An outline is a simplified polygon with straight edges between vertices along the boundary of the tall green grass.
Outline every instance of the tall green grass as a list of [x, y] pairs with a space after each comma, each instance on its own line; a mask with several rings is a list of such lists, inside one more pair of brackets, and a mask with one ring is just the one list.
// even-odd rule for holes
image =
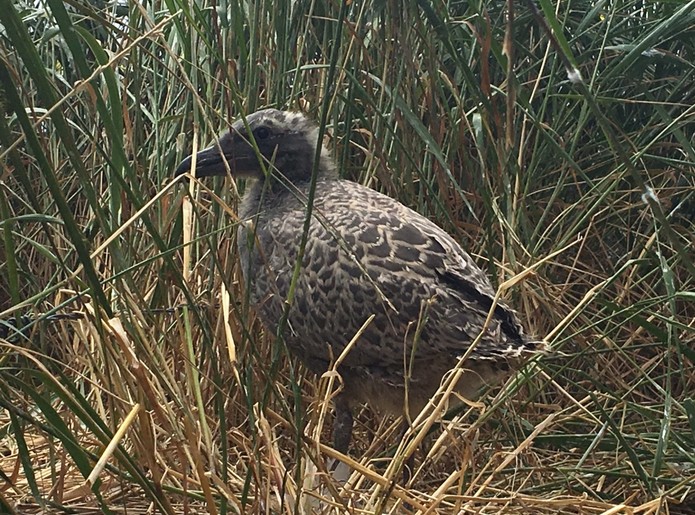
[[[445, 513], [600, 513], [623, 504], [640, 512], [673, 512], [680, 501], [690, 502], [695, 460], [694, 344], [695, 296], [695, 2], [661, 1], [539, 2], [537, 12], [529, 2], [217, 2], [213, 5], [183, 2], [116, 3], [15, 0], [0, 9], [0, 233], [0, 505], [7, 512], [99, 506], [105, 512], [154, 505], [160, 512], [344, 512], [347, 505], [398, 514], [403, 502]], [[476, 257], [534, 333], [547, 339], [554, 351], [463, 415], [454, 416], [417, 459], [420, 467], [408, 488], [390, 487], [386, 461], [397, 441], [396, 424], [366, 410], [359, 414], [353, 465], [363, 476], [344, 488], [323, 477], [322, 504], [301, 493], [311, 470], [325, 467], [325, 385], [292, 363], [271, 335], [265, 335], [245, 302], [233, 241], [238, 189], [220, 182], [194, 188], [170, 182], [173, 169], [194, 148], [203, 147], [240, 115], [266, 106], [304, 110], [317, 120], [325, 110], [327, 140], [344, 176], [381, 190], [438, 222]], [[125, 430], [105, 469], [85, 485], [98, 459], [119, 429]], [[181, 217], [183, 205], [196, 215]]]

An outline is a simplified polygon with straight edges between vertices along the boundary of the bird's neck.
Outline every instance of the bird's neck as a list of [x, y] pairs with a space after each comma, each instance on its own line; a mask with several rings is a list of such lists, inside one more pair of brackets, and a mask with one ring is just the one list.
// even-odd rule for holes
[[[306, 198], [311, 186], [311, 178], [312, 170], [307, 171], [300, 176], [283, 173], [277, 170], [273, 173], [269, 173], [265, 178], [249, 180], [240, 208], [239, 216], [243, 219], [253, 218], [260, 216], [278, 206], [288, 202], [301, 201]], [[328, 159], [321, 159], [316, 175], [316, 184], [339, 179], [338, 174], [333, 161], [329, 156]]]

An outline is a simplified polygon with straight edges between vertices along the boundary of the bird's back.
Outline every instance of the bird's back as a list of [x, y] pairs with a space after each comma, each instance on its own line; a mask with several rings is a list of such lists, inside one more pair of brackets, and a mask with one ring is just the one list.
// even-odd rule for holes
[[[536, 351], [537, 344], [526, 337], [513, 312], [503, 305], [498, 305], [489, 324], [484, 328], [495, 292], [484, 274], [448, 234], [430, 221], [391, 198], [353, 182], [338, 180], [319, 180], [302, 262], [290, 304], [286, 303], [304, 230], [308, 185], [297, 185], [298, 190], [266, 198], [252, 194], [246, 201], [246, 215], [259, 211], [255, 224], [246, 226], [239, 236], [239, 247], [253, 304], [268, 328], [275, 331], [285, 309], [289, 309], [284, 337], [289, 349], [318, 374], [328, 369], [371, 316], [375, 316], [344, 359], [340, 370], [348, 395], [391, 412], [402, 413], [407, 388], [412, 411], [420, 408], [438, 387], [443, 376], [469, 348], [472, 342], [483, 333], [464, 366], [471, 370], [458, 390], [470, 397], [485, 383], [492, 382], [509, 370], [509, 362]], [[248, 236], [252, 226], [255, 236]]]

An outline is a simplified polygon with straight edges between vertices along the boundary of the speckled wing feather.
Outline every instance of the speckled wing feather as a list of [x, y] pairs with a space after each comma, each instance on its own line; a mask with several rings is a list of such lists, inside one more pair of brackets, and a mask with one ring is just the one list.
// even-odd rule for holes
[[[315, 370], [324, 370], [331, 360], [335, 359], [371, 315], [376, 316], [345, 360], [345, 367], [401, 365], [406, 357], [424, 365], [433, 360], [455, 363], [481, 331], [495, 292], [483, 273], [452, 238], [430, 221], [391, 198], [355, 183], [344, 181], [318, 183], [313, 218], [293, 302], [290, 308], [285, 338], [289, 347]], [[301, 198], [285, 196], [284, 205], [262, 223], [263, 231], [256, 236], [258, 249], [252, 250], [248, 276], [253, 278], [252, 300], [259, 305], [263, 319], [277, 323], [285, 306], [306, 214]], [[519, 325], [510, 311], [501, 304], [470, 359], [501, 359], [505, 352], [523, 348], [526, 344]], [[239, 242], [242, 255], [249, 250], [245, 242]]]

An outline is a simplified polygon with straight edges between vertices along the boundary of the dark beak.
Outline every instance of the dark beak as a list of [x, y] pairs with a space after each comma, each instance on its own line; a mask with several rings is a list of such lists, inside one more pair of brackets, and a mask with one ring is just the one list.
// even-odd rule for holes
[[[197, 153], [196, 160], [196, 177], [219, 176], [227, 176], [227, 165], [233, 170], [234, 159], [227, 158], [227, 164], [223, 156], [217, 143], [212, 146], [205, 149]], [[177, 177], [185, 173], [191, 172], [193, 157], [192, 155], [184, 159], [177, 168], [174, 175]]]

